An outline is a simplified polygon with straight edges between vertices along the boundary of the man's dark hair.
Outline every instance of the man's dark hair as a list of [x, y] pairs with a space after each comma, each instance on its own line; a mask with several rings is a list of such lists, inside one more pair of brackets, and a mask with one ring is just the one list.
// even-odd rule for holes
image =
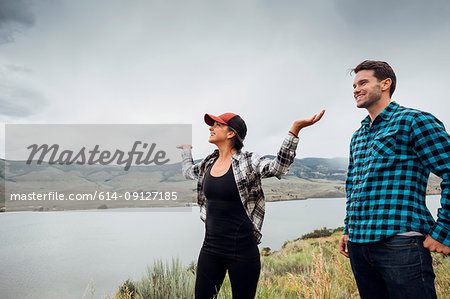
[[389, 64], [383, 61], [382, 61], [365, 60], [358, 65], [351, 71], [355, 73], [355, 74], [362, 70], [372, 70], [374, 71], [374, 75], [378, 80], [379, 82], [385, 79], [390, 78], [392, 82], [390, 88], [390, 94], [391, 98], [395, 90], [396, 86], [396, 76], [393, 70]]

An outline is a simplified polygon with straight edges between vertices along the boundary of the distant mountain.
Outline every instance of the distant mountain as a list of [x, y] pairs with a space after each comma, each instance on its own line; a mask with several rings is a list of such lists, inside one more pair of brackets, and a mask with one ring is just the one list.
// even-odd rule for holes
[[[7, 182], [8, 190], [14, 190], [18, 192], [30, 192], [42, 190], [50, 190], [64, 192], [87, 192], [96, 190], [107, 191], [137, 192], [154, 190], [158, 189], [172, 191], [180, 190], [187, 202], [196, 201], [196, 182], [185, 179], [181, 173], [181, 163], [158, 166], [132, 166], [129, 171], [124, 171], [122, 166], [80, 165], [51, 165], [43, 163], [42, 165], [24, 165], [24, 162], [12, 161], [6, 161], [0, 158], [0, 200], [5, 198], [5, 168], [7, 172]], [[328, 198], [345, 197], [345, 183], [347, 164], [347, 158], [305, 158], [303, 159], [295, 159], [287, 175], [280, 180], [273, 178], [263, 180], [263, 187], [267, 201], [275, 201], [314, 198]], [[431, 174], [428, 186], [428, 194], [435, 194], [440, 193], [440, 178]], [[100, 205], [97, 201], [90, 203], [83, 203], [83, 208], [96, 208]], [[276, 156], [266, 156], [272, 159]], [[45, 203], [39, 202], [39, 207]], [[51, 207], [56, 208], [53, 202]], [[36, 205], [31, 208], [36, 209]], [[75, 208], [71, 206], [66, 208]]]
[[[316, 179], [339, 180], [344, 181], [346, 177], [347, 166], [348, 164], [348, 159], [344, 158], [333, 158], [329, 159], [323, 158], [304, 158], [302, 159], [295, 159], [293, 164], [290, 167], [288, 175], [295, 176], [299, 178], [308, 179]], [[266, 156], [274, 160], [275, 156]]]

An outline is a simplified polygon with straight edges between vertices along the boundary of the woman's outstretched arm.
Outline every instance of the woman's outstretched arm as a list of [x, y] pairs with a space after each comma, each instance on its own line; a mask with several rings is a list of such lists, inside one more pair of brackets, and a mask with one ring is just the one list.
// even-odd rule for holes
[[313, 125], [321, 119], [325, 112], [323, 109], [320, 113], [315, 115], [309, 119], [299, 120], [295, 120], [289, 132], [289, 136], [286, 137], [275, 159], [270, 159], [253, 154], [252, 161], [254, 168], [260, 174], [262, 178], [270, 177], [274, 176], [280, 179], [284, 175], [288, 172], [289, 166], [293, 163], [298, 142], [298, 133], [304, 128]]
[[195, 165], [192, 156], [192, 146], [187, 144], [183, 144], [185, 145], [181, 145], [177, 146], [177, 148], [182, 150], [182, 172], [185, 178], [195, 180], [197, 180], [199, 176], [200, 172], [200, 163], [196, 164]]

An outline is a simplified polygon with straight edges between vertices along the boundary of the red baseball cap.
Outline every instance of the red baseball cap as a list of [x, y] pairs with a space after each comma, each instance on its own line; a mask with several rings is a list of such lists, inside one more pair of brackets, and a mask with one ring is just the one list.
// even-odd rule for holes
[[233, 113], [225, 113], [218, 116], [216, 116], [209, 114], [205, 114], [204, 119], [206, 123], [210, 126], [214, 125], [215, 120], [216, 121], [220, 123], [224, 124], [234, 129], [242, 140], [243, 139], [245, 138], [247, 132], [247, 128], [245, 123], [243, 119], [238, 115]]

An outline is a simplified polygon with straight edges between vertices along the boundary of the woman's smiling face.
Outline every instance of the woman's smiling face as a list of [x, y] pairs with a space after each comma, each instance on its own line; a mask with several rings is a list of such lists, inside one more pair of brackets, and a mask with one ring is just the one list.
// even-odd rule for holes
[[227, 139], [231, 139], [231, 136], [232, 138], [234, 132], [228, 130], [228, 126], [219, 122], [215, 121], [213, 125], [209, 128], [210, 132], [209, 142], [215, 144], [226, 141]]

